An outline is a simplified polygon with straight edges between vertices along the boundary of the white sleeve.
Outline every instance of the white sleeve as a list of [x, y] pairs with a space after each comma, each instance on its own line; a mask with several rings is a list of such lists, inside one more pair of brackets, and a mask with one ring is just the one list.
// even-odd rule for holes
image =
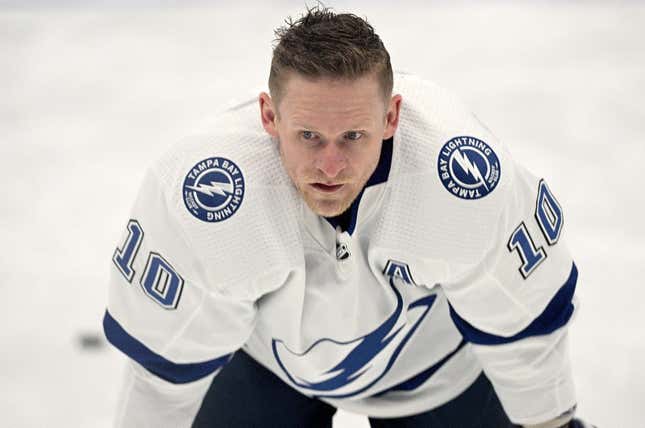
[[216, 372], [196, 381], [184, 384], [175, 384], [169, 383], [153, 375], [137, 363], [130, 361], [126, 368], [114, 422], [114, 427], [161, 428], [190, 427], [200, 407], [203, 398]]
[[131, 359], [128, 368], [117, 413], [116, 425], [120, 427], [186, 427], [190, 426], [213, 376], [246, 341], [254, 328], [256, 309], [254, 300], [229, 295], [206, 275], [203, 263], [190, 244], [191, 240], [176, 218], [176, 210], [170, 209], [163, 187], [154, 172], [150, 171], [145, 178], [123, 237], [114, 254], [110, 278], [108, 306], [104, 319], [104, 331], [109, 341]]
[[557, 417], [577, 404], [568, 353], [567, 326], [575, 310], [574, 294], [578, 272], [564, 241], [562, 208], [544, 180], [540, 180], [509, 160], [505, 170], [510, 177], [497, 218], [491, 221], [491, 243], [480, 263], [464, 271], [457, 277], [443, 285], [450, 303], [451, 316], [464, 337], [469, 341], [500, 398], [501, 403], [512, 421], [517, 424], [537, 424]]

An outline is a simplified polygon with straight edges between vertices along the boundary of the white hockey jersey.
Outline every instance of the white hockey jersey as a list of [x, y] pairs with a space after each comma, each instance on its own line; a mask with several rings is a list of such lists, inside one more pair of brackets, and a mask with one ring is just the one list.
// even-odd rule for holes
[[344, 409], [378, 417], [396, 417], [422, 412], [443, 404], [461, 394], [484, 369], [510, 418], [517, 424], [539, 423], [556, 417], [576, 404], [568, 355], [566, 327], [574, 311], [577, 271], [564, 241], [563, 210], [547, 184], [514, 162], [506, 148], [448, 92], [410, 75], [396, 75], [394, 91], [403, 97], [399, 127], [392, 140], [384, 141], [379, 164], [359, 198], [353, 204], [343, 226], [314, 214], [299, 196], [281, 164], [277, 144], [262, 129], [256, 99], [232, 109], [220, 117], [212, 133], [183, 141], [149, 168], [121, 242], [115, 251], [104, 328], [108, 340], [132, 359], [117, 415], [117, 426], [189, 426], [213, 377], [240, 347], [292, 387]]

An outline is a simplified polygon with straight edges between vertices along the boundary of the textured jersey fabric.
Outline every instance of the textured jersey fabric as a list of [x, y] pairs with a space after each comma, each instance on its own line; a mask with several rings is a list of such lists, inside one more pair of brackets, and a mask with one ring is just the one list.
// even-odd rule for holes
[[[565, 242], [566, 232], [547, 183], [514, 162], [507, 150], [454, 96], [434, 85], [410, 75], [396, 75], [394, 91], [403, 97], [399, 127], [392, 141], [385, 142], [377, 170], [354, 207], [353, 228], [345, 230], [311, 212], [295, 190], [281, 164], [277, 144], [262, 129], [255, 99], [223, 113], [211, 133], [183, 140], [149, 169], [130, 217], [141, 231], [134, 256], [123, 249], [133, 235], [130, 229], [124, 235], [111, 276], [108, 307], [104, 322], [107, 338], [133, 360], [122, 395], [117, 426], [189, 426], [210, 380], [240, 347], [302, 394], [317, 397], [338, 407], [376, 417], [406, 416], [440, 406], [460, 394], [485, 370], [511, 420], [519, 424], [539, 423], [558, 416], [576, 403], [568, 355], [566, 327], [576, 307], [573, 292], [578, 274]], [[202, 221], [190, 212], [185, 201], [186, 176], [206, 159], [230, 159], [244, 176], [244, 198], [231, 216], [219, 222]], [[457, 196], [442, 181], [441, 152], [447, 142], [461, 136], [483, 141], [499, 161], [499, 174], [490, 193], [476, 200]], [[478, 169], [462, 159], [463, 169], [476, 177]], [[337, 257], [339, 244], [349, 256]], [[131, 269], [124, 268], [124, 257], [131, 261]], [[513, 238], [529, 237], [521, 245]], [[540, 207], [546, 192], [548, 203]]]

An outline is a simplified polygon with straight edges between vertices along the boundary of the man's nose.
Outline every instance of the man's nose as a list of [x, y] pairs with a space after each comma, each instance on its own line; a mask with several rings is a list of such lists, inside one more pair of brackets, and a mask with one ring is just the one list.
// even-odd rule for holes
[[331, 143], [327, 143], [321, 148], [316, 161], [316, 166], [320, 171], [324, 173], [326, 177], [333, 178], [337, 177], [340, 172], [347, 166], [347, 158], [337, 144]]

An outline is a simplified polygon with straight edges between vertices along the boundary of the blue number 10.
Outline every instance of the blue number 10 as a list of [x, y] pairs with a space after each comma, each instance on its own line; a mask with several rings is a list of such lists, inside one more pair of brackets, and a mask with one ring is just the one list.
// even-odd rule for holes
[[[169, 263], [158, 253], [150, 252], [146, 267], [140, 279], [140, 283], [146, 295], [166, 309], [176, 309], [182, 293], [184, 280]], [[133, 264], [143, 240], [144, 232], [137, 220], [131, 219], [127, 224], [128, 234], [122, 248], [117, 248], [113, 256], [113, 260], [117, 268], [130, 284], [135, 274]]]
[[[536, 202], [535, 214], [535, 218], [549, 246], [555, 245], [559, 239], [563, 224], [563, 215], [561, 207], [546, 184], [544, 180], [541, 180], [538, 187], [538, 194]], [[525, 279], [548, 257], [543, 247], [537, 247], [530, 235], [524, 222], [522, 222], [514, 231], [511, 236], [507, 245], [509, 251], [517, 251], [522, 262], [519, 271]]]

